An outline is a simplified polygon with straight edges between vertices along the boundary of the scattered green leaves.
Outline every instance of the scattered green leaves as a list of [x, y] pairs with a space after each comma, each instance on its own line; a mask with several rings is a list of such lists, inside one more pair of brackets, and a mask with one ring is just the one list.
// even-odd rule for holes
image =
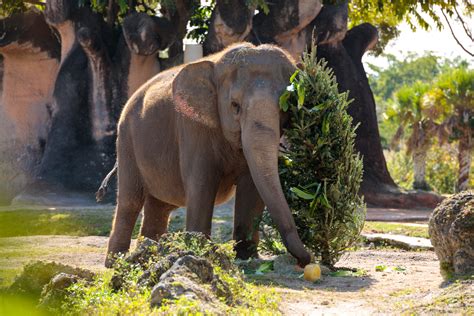
[[378, 272], [385, 272], [383, 271], [387, 270], [387, 266], [385, 265], [376, 265], [375, 267], [375, 271]]

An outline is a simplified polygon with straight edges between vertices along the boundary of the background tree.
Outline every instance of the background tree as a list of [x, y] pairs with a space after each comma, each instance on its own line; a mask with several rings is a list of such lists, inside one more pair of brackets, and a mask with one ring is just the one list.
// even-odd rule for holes
[[[413, 189], [429, 190], [430, 188], [425, 179], [427, 152], [431, 145], [439, 125], [440, 120], [442, 120], [444, 111], [442, 107], [435, 108], [435, 104], [426, 102], [425, 97], [426, 93], [429, 89], [428, 85], [418, 81], [410, 86], [404, 86], [397, 91], [395, 95], [396, 99], [395, 105], [388, 109], [386, 113], [399, 127], [393, 139], [393, 143], [396, 143], [403, 139], [407, 149], [407, 153], [413, 157], [414, 169], [414, 180]], [[405, 130], [409, 130], [409, 135], [404, 139]]]
[[443, 125], [445, 131], [443, 134], [445, 140], [454, 141], [458, 141], [458, 158], [459, 170], [456, 190], [459, 192], [468, 189], [471, 164], [472, 160], [472, 152], [474, 145], [472, 140], [474, 129], [474, 70], [464, 67], [460, 67], [441, 73], [437, 79], [435, 86], [427, 95], [428, 103], [432, 106], [449, 108], [449, 116], [445, 121]]
[[[410, 124], [404, 124], [400, 126], [400, 119], [411, 119], [416, 117], [417, 109], [421, 109], [419, 115], [422, 121], [431, 120], [437, 128], [431, 130], [428, 138], [432, 144], [426, 148], [427, 161], [426, 174], [428, 184], [440, 193], [454, 193], [457, 180], [456, 174], [459, 166], [457, 161], [453, 161], [451, 157], [458, 156], [458, 133], [454, 132], [453, 127], [458, 122], [455, 108], [446, 101], [446, 97], [438, 86], [442, 80], [446, 91], [453, 92], [457, 89], [455, 87], [447, 88], [451, 85], [464, 86], [463, 90], [469, 90], [469, 84], [466, 76], [448, 79], [453, 72], [472, 72], [468, 62], [459, 58], [449, 59], [434, 56], [430, 52], [422, 56], [410, 54], [398, 58], [392, 55], [387, 56], [389, 61], [389, 66], [385, 68], [371, 67], [374, 72], [369, 76], [379, 109], [378, 115], [384, 147], [391, 150], [388, 153], [390, 171], [398, 183], [404, 187], [411, 187], [414, 180], [413, 173], [413, 160], [405, 157], [399, 147], [390, 147], [387, 141], [396, 138], [402, 138], [401, 130], [405, 131], [404, 135], [413, 136], [413, 130]], [[420, 86], [424, 86], [425, 94], [421, 99], [420, 107], [416, 108], [409, 106], [405, 108], [401, 107], [397, 96], [404, 96], [406, 101], [413, 101], [414, 89]], [[411, 140], [407, 136], [404, 141]], [[413, 140], [407, 142], [414, 144]], [[406, 87], [402, 86], [405, 81]], [[408, 147], [403, 145], [402, 149]]]

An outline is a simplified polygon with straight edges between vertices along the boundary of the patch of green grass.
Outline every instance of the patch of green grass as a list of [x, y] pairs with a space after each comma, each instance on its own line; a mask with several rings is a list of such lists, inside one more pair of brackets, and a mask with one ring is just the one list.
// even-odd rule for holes
[[416, 292], [416, 290], [412, 288], [405, 288], [407, 289], [403, 289], [396, 291], [395, 291], [389, 294], [389, 295], [393, 297], [397, 297], [406, 296], [412, 294]]
[[[70, 210], [28, 210], [0, 211], [0, 238], [5, 237], [31, 236], [38, 235], [57, 235], [80, 236], [108, 236], [111, 230], [114, 211], [112, 207], [102, 209]], [[227, 241], [231, 239], [232, 231], [232, 217], [220, 217], [213, 220], [213, 235], [214, 239], [223, 242]], [[169, 222], [169, 232], [183, 231], [185, 228], [185, 218], [180, 215], [175, 215]], [[132, 237], [137, 238], [141, 221], [141, 215], [137, 220]]]
[[108, 235], [111, 229], [113, 214], [113, 209], [78, 210], [24, 210], [6, 211], [0, 212], [0, 237], [30, 236], [35, 235], [61, 235], [84, 236], [92, 235], [103, 236]]
[[362, 233], [388, 233], [408, 236], [413, 237], [429, 238], [428, 227], [423, 225], [413, 225], [405, 223], [400, 223], [378, 222], [365, 222], [365, 224]]

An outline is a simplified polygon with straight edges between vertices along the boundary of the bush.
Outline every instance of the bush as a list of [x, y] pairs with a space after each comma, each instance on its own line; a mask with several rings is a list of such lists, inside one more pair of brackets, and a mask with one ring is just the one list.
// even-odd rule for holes
[[[279, 163], [280, 178], [285, 195], [294, 216], [298, 231], [303, 243], [321, 259], [322, 263], [332, 266], [340, 257], [343, 251], [352, 245], [358, 238], [365, 219], [365, 205], [358, 193], [362, 177], [362, 160], [354, 147], [355, 129], [352, 125], [352, 118], [346, 111], [349, 104], [348, 93], [339, 93], [333, 73], [328, 69], [324, 60], [316, 61], [316, 48], [313, 46], [312, 52], [303, 54], [303, 70], [298, 71], [291, 77], [288, 89], [280, 98], [280, 106], [282, 110], [289, 113], [291, 120], [291, 127], [285, 130], [286, 142]], [[268, 224], [268, 215], [264, 219]]]

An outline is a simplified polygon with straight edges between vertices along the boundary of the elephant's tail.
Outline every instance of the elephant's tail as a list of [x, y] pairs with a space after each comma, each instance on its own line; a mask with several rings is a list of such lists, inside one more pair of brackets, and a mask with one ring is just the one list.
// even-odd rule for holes
[[112, 176], [117, 172], [118, 166], [118, 162], [116, 161], [113, 168], [112, 169], [106, 176], [103, 180], [99, 188], [96, 193], [96, 200], [97, 202], [101, 202], [106, 194], [107, 192], [108, 187], [108, 183]]

